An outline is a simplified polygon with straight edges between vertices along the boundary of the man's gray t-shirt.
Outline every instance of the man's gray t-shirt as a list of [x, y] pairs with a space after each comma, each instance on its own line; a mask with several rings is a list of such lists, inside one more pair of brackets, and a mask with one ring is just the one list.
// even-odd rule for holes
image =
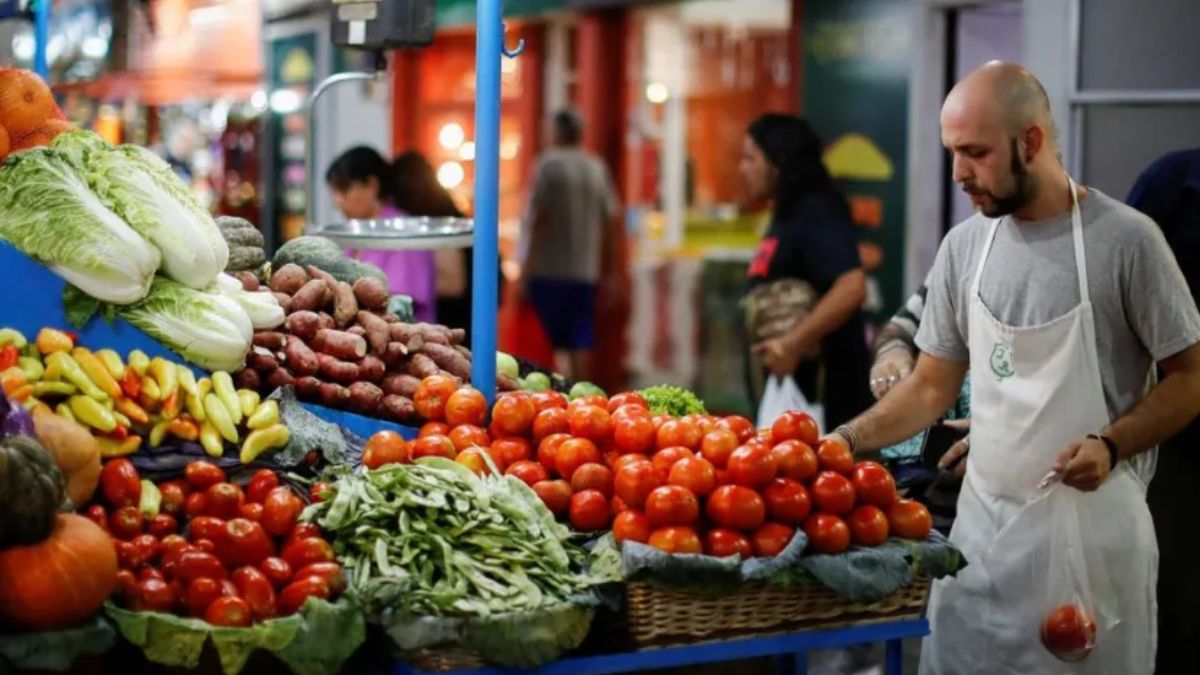
[[[609, 171], [600, 159], [580, 149], [551, 149], [540, 160], [535, 171], [528, 216], [523, 224], [522, 239], [525, 273], [532, 277], [596, 283], [600, 275], [602, 237], [612, 218], [617, 214], [618, 204]], [[540, 218], [537, 228], [533, 228], [533, 218]]]
[[[1093, 305], [1098, 355], [1105, 398], [1113, 420], [1127, 413], [1144, 396], [1146, 380], [1153, 363], [1168, 358], [1200, 342], [1200, 317], [1180, 269], [1159, 228], [1150, 218], [1092, 188], [1080, 203], [1090, 296]], [[1070, 211], [1059, 217], [1042, 221], [1016, 221], [1011, 217], [1002, 218], [981, 279], [981, 298], [993, 315], [1004, 324], [1023, 327], [1040, 325], [1066, 314], [1080, 303], [1070, 215]], [[916, 341], [919, 349], [941, 359], [968, 361], [968, 324], [970, 293], [979, 259], [993, 220], [978, 214], [952, 229], [943, 242], [930, 275], [928, 294]]]

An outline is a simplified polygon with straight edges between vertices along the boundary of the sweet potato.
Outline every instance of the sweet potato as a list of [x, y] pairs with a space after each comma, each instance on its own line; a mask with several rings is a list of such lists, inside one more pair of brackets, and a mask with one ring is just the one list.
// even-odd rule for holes
[[472, 356], [472, 353], [470, 349], [462, 345], [456, 345], [455, 350], [466, 358], [471, 360]]
[[310, 278], [314, 280], [320, 280], [327, 284], [336, 284], [337, 280], [330, 274], [313, 265], [310, 265], [305, 268]]
[[366, 330], [360, 325], [354, 325], [347, 328], [346, 331], [351, 334], [361, 336], [365, 338], [366, 336]]
[[309, 281], [309, 277], [302, 267], [293, 263], [289, 263], [274, 271], [269, 282], [269, 288], [274, 292], [294, 295]]
[[359, 325], [366, 331], [366, 337], [372, 353], [379, 358], [385, 357], [388, 346], [391, 341], [389, 326], [379, 317], [367, 311], [359, 311], [356, 316]]
[[291, 308], [293, 312], [300, 311], [320, 311], [327, 303], [327, 296], [329, 290], [324, 282], [315, 279], [309, 281], [298, 291], [292, 296]]
[[288, 315], [285, 321], [285, 328], [287, 332], [307, 342], [311, 342], [321, 328], [319, 317], [317, 313], [309, 310], [301, 310]]
[[286, 347], [287, 341], [287, 336], [282, 333], [275, 331], [260, 331], [253, 334], [253, 345], [257, 347], [261, 347], [273, 352], [281, 351]]
[[389, 329], [392, 340], [397, 342], [408, 343], [411, 338], [419, 333], [414, 325], [401, 322], [390, 324]]
[[400, 321], [399, 317], [391, 313], [383, 312], [380, 316], [384, 321], [390, 325], [399, 323]]
[[319, 397], [322, 384], [320, 380], [312, 376], [296, 378], [294, 386], [297, 392], [300, 396], [307, 398], [315, 398]]
[[317, 354], [320, 364], [320, 373], [323, 379], [337, 383], [348, 384], [360, 380], [358, 366], [354, 363], [342, 361], [328, 354]]
[[354, 282], [353, 289], [354, 294], [360, 306], [365, 309], [382, 311], [388, 306], [389, 294], [386, 285], [378, 279], [367, 277], [363, 277]]
[[299, 337], [293, 335], [288, 337], [285, 352], [285, 362], [292, 373], [298, 377], [313, 376], [319, 371], [320, 363], [315, 352]]
[[410, 424], [419, 421], [419, 417], [412, 400], [406, 397], [397, 395], [388, 395], [383, 398], [380, 408], [380, 411], [384, 417], [405, 424]]
[[390, 368], [396, 370], [410, 353], [406, 345], [400, 342], [390, 342], [384, 356], [384, 363]]
[[320, 328], [325, 329], [333, 329], [337, 327], [335, 319], [327, 313], [322, 311], [318, 315]]
[[418, 333], [411, 336], [406, 343], [406, 345], [410, 353], [415, 353], [421, 351], [426, 342], [423, 336], [419, 333]]
[[286, 314], [290, 313], [292, 308], [292, 295], [278, 292], [272, 292], [272, 294]]
[[369, 354], [358, 362], [360, 379], [364, 381], [373, 383], [378, 382], [382, 379], [386, 371], [386, 366], [382, 360], [371, 354]]
[[440, 370], [437, 365], [431, 358], [424, 354], [420, 353], [411, 354], [408, 364], [408, 373], [411, 375], [420, 379], [440, 374]]
[[262, 377], [258, 371], [250, 368], [246, 368], [236, 373], [234, 378], [236, 386], [240, 389], [246, 389], [254, 391], [260, 391], [262, 384]]
[[260, 290], [260, 283], [257, 277], [254, 273], [247, 271], [238, 272], [234, 275], [242, 284], [244, 290], [248, 292], [256, 292]]
[[384, 392], [373, 383], [359, 381], [349, 386], [350, 397], [349, 404], [352, 409], [367, 415], [375, 415], [384, 397]]
[[350, 393], [349, 389], [341, 385], [333, 383], [322, 383], [319, 388], [319, 398], [322, 405], [332, 408], [345, 408], [350, 399]]
[[274, 370], [268, 375], [266, 383], [269, 389], [273, 389], [285, 386], [289, 386], [294, 384], [294, 378], [290, 372], [285, 368], [280, 367]]
[[269, 373], [279, 367], [279, 361], [275, 353], [268, 348], [255, 346], [251, 351], [247, 357], [247, 365], [251, 368], [263, 373]]
[[449, 346], [451, 343], [449, 335], [449, 329], [443, 326], [436, 325], [422, 322], [415, 325], [420, 334], [426, 342], [432, 342]]
[[420, 383], [419, 379], [410, 375], [401, 373], [388, 373], [382, 380], [381, 385], [386, 394], [403, 396], [412, 399]]
[[447, 333], [451, 345], [461, 345], [465, 342], [466, 334], [466, 330], [462, 328], [450, 328]]
[[497, 374], [497, 388], [501, 391], [518, 391], [520, 388], [520, 384], [515, 379], [501, 373], [502, 374]]
[[317, 351], [346, 361], [357, 361], [367, 354], [367, 342], [363, 337], [340, 331], [328, 329], [320, 329], [312, 342], [312, 347]]
[[454, 348], [436, 343], [428, 342], [422, 348], [421, 353], [432, 359], [439, 368], [456, 376], [469, 379], [471, 375], [471, 365], [470, 361], [457, 352]]
[[345, 282], [335, 282], [332, 287], [334, 302], [334, 311], [333, 316], [337, 327], [344, 328], [354, 321], [359, 311], [358, 304], [351, 286]]

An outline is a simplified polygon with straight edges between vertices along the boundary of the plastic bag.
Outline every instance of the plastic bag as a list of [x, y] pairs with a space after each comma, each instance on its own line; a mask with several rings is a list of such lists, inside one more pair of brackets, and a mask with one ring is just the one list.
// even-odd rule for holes
[[780, 378], [771, 374], [765, 385], [757, 416], [757, 429], [769, 428], [780, 415], [789, 411], [796, 411], [806, 413], [814, 419], [819, 421], [824, 419], [822, 405], [818, 403], [810, 403], [791, 376]]

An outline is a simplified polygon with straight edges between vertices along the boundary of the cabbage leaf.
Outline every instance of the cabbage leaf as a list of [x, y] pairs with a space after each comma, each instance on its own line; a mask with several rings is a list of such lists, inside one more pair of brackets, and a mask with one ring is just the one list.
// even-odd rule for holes
[[119, 311], [121, 316], [144, 332], [156, 338], [192, 362], [208, 370], [220, 370], [232, 372], [240, 368], [250, 347], [252, 330], [249, 319], [237, 304], [217, 294], [196, 290], [162, 277], [155, 277], [149, 293], [144, 299]]

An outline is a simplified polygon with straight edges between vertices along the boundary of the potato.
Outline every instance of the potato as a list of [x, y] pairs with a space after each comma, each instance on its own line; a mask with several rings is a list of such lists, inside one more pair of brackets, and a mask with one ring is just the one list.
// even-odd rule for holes
[[272, 352], [277, 352], [282, 350], [286, 347], [287, 341], [287, 337], [282, 333], [275, 331], [258, 331], [253, 336], [253, 346], [267, 349]]
[[293, 263], [289, 263], [276, 270], [271, 277], [268, 287], [274, 292], [295, 295], [309, 281], [309, 277], [302, 267]]
[[344, 386], [333, 383], [321, 383], [319, 390], [319, 396], [321, 404], [327, 407], [339, 409], [346, 407], [350, 400], [350, 390]]
[[336, 282], [331, 286], [334, 298], [334, 310], [333, 317], [338, 328], [344, 328], [354, 321], [359, 311], [359, 307], [351, 286], [345, 282]]
[[292, 303], [292, 297], [291, 295], [279, 292], [272, 292], [272, 294], [286, 314], [291, 313]]
[[320, 367], [320, 362], [315, 352], [298, 336], [292, 335], [288, 338], [285, 350], [285, 361], [290, 371], [300, 377], [316, 375]]
[[234, 378], [237, 388], [242, 389], [247, 389], [253, 391], [260, 391], [262, 384], [262, 377], [258, 371], [250, 368], [245, 368], [237, 373]]
[[321, 323], [318, 314], [312, 311], [306, 310], [301, 310], [288, 315], [285, 321], [285, 328], [287, 332], [307, 342], [311, 342], [314, 339], [321, 328]]
[[389, 326], [379, 317], [367, 311], [359, 311], [356, 316], [359, 325], [366, 331], [365, 335], [372, 353], [376, 356], [381, 358], [386, 355], [388, 346], [391, 340]]
[[327, 303], [327, 295], [329, 291], [325, 283], [319, 280], [310, 280], [292, 296], [291, 308], [293, 312], [300, 311], [318, 311], [324, 308]]
[[375, 415], [384, 397], [383, 391], [373, 383], [359, 381], [349, 386], [350, 397], [349, 404], [352, 409], [367, 415]]
[[374, 355], [369, 354], [358, 362], [360, 380], [373, 383], [378, 382], [382, 379], [386, 371], [386, 367], [383, 361]]
[[325, 380], [344, 384], [349, 384], [360, 380], [359, 374], [359, 368], [356, 364], [340, 360], [328, 354], [318, 354], [320, 365], [320, 374]]
[[381, 385], [386, 394], [403, 396], [412, 399], [420, 383], [419, 379], [410, 375], [401, 373], [391, 373], [384, 376]]
[[363, 277], [354, 282], [353, 289], [354, 294], [360, 306], [365, 309], [382, 311], [387, 308], [389, 297], [388, 289], [383, 282], [375, 278]]
[[251, 272], [244, 271], [242, 272], [238, 272], [234, 275], [242, 284], [244, 290], [248, 292], [256, 292], [260, 290], [260, 284], [256, 275]]
[[368, 351], [366, 340], [362, 337], [347, 332], [328, 329], [320, 329], [312, 342], [313, 348], [317, 351], [347, 361], [357, 361], [366, 355]]
[[380, 411], [384, 417], [405, 424], [413, 424], [421, 420], [416, 410], [412, 400], [406, 397], [397, 395], [388, 395], [383, 398], [380, 408]]

